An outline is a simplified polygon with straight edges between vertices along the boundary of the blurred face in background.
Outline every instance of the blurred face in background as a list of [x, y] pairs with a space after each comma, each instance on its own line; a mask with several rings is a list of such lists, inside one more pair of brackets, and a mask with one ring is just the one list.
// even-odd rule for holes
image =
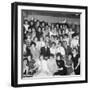
[[41, 32], [41, 28], [39, 26], [38, 31], [39, 32]]
[[67, 42], [65, 40], [63, 43], [64, 47], [67, 47]]
[[49, 42], [49, 37], [47, 35], [45, 38], [46, 43], [47, 42]]
[[55, 48], [56, 44], [54, 43], [52, 43], [52, 48]]
[[56, 60], [60, 60], [61, 59], [59, 55], [56, 57]]
[[32, 27], [32, 32], [36, 32], [34, 27], [33, 29]]
[[52, 35], [50, 39], [52, 40], [50, 41], [54, 41], [54, 37]]
[[58, 25], [57, 23], [56, 28], [59, 29], [59, 24]]
[[40, 60], [43, 60], [44, 59], [42, 54], [40, 57]]
[[33, 26], [34, 24], [34, 22], [32, 20], [30, 23], [30, 26]]
[[72, 51], [73, 55], [76, 55], [77, 53], [76, 49], [72, 49], [74, 50]]
[[44, 21], [42, 24], [42, 27], [46, 26], [45, 25]]
[[35, 36], [34, 41], [37, 42], [38, 40], [37, 36], [36, 38]]
[[61, 42], [59, 42], [58, 45], [58, 47], [61, 47]]
[[52, 23], [51, 28], [54, 29], [54, 24], [53, 25]]
[[70, 53], [68, 56], [69, 61], [70, 60], [72, 59], [72, 55]]
[[25, 21], [25, 24], [28, 24], [28, 21]]
[[24, 60], [23, 63], [25, 67], [27, 64], [27, 60]]
[[40, 22], [38, 20], [36, 23], [36, 27], [39, 27], [40, 26]]
[[30, 33], [32, 31], [30, 27], [28, 30]]
[[44, 41], [42, 36], [41, 38], [40, 36], [40, 41]]
[[54, 58], [54, 56], [50, 56], [50, 60], [53, 60]]
[[28, 59], [28, 61], [31, 61], [31, 56], [29, 54]]

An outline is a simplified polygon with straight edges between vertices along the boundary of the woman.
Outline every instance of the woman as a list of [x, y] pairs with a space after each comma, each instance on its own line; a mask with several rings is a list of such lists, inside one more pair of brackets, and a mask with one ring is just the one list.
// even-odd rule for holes
[[33, 76], [36, 77], [44, 77], [51, 76], [52, 75], [48, 68], [47, 63], [48, 62], [44, 59], [43, 55], [40, 55], [40, 62], [38, 63], [39, 69], [38, 67], [38, 72]]
[[27, 63], [29, 68], [28, 69], [29, 75], [32, 76], [35, 72], [35, 68], [34, 63], [35, 65], [35, 61], [36, 60], [32, 59], [32, 55], [30, 55], [26, 58], [28, 59], [28, 63]]
[[61, 45], [62, 43], [60, 40], [57, 46], [56, 51], [58, 53], [62, 53], [60, 54], [64, 56], [65, 54], [65, 50], [63, 46]]
[[43, 37], [40, 37], [40, 42], [39, 40], [38, 46], [39, 50], [46, 45], [45, 44]]
[[79, 56], [78, 52], [76, 48], [74, 48], [72, 52], [73, 53], [73, 57], [72, 60], [74, 64], [74, 69], [75, 75], [80, 75], [80, 54]]
[[72, 59], [72, 53], [69, 53], [67, 59], [66, 61], [65, 59], [65, 65], [67, 68], [67, 75], [74, 75], [74, 69]]
[[56, 44], [57, 43], [53, 42], [51, 48], [50, 49], [50, 53], [55, 55], [56, 53]]
[[66, 75], [67, 74], [67, 70], [65, 66], [65, 64], [61, 57], [62, 57], [60, 53], [57, 53], [56, 58], [56, 62], [58, 67], [57, 72], [54, 73], [54, 75]]
[[33, 57], [34, 60], [35, 58], [35, 60], [39, 58], [39, 55], [40, 53], [36, 47], [36, 43], [35, 42], [31, 42], [30, 46], [30, 50]]

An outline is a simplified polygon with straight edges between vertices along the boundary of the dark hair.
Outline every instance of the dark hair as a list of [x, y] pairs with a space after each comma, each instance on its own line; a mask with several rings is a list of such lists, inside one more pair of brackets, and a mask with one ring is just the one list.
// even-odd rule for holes
[[73, 35], [72, 33], [72, 38], [77, 36], [79, 34], [75, 33]]
[[68, 37], [68, 34], [64, 34], [64, 36]]
[[35, 42], [31, 42], [30, 46], [34, 45], [35, 47], [36, 45], [36, 43]]
[[61, 53], [58, 53], [57, 52], [56, 57], [60, 56], [61, 59], [62, 57]]
[[26, 21], [27, 22], [29, 23], [29, 21], [28, 20], [24, 20], [24, 25]]
[[54, 42], [52, 42], [52, 46], [53, 44], [56, 45], [56, 43]]
[[75, 50], [76, 50], [77, 53], [78, 51], [78, 49], [77, 48], [73, 48], [72, 51]]
[[23, 61], [27, 60], [27, 61], [29, 60], [25, 57], [23, 60]]

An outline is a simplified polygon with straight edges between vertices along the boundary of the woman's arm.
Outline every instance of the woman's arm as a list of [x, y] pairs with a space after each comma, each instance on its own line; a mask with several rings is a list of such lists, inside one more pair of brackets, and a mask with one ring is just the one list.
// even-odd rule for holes
[[80, 58], [78, 58], [78, 63], [76, 67], [75, 66], [75, 71], [77, 69], [80, 64]]

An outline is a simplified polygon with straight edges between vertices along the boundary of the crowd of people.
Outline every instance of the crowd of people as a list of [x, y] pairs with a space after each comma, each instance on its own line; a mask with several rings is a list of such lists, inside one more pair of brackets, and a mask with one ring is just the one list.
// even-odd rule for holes
[[42, 76], [42, 77], [46, 76], [69, 75], [80, 75], [80, 30], [78, 29], [79, 25], [65, 23], [50, 23], [43, 21], [37, 20], [36, 18], [32, 18], [34, 19], [28, 20], [29, 19], [24, 20], [23, 25], [23, 57], [22, 64], [23, 62], [22, 75], [24, 77], [38, 77]]

